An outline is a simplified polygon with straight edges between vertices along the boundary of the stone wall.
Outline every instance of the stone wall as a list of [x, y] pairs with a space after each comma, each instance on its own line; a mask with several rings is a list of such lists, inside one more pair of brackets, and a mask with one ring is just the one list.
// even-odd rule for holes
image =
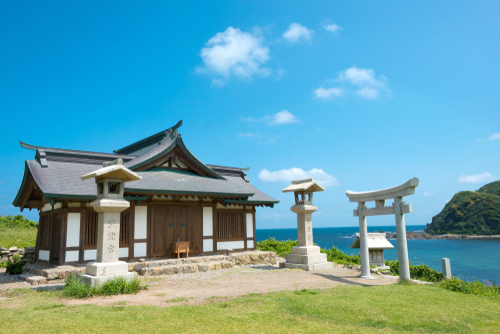
[[9, 261], [7, 260], [13, 261], [13, 257], [15, 254], [19, 254], [22, 256], [22, 260], [26, 263], [33, 263], [35, 248], [33, 247], [27, 247], [23, 249], [19, 249], [16, 247], [4, 248], [6, 247], [0, 247], [1, 255], [0, 262], [7, 261]]

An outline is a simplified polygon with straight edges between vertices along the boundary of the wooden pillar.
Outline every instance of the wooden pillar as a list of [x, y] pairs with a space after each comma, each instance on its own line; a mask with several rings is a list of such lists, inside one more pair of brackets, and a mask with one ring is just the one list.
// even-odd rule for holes
[[244, 245], [244, 249], [246, 252], [247, 248], [247, 236], [246, 219], [246, 206], [244, 205], [242, 205], [242, 207], [243, 215], [242, 213], [243, 219], [243, 223]]
[[134, 258], [134, 244], [135, 234], [134, 236], [135, 228], [135, 201], [131, 201], [130, 210], [129, 231], [128, 229], [129, 236], [128, 240], [129, 244], [129, 255], [128, 257], [129, 261]]
[[213, 212], [213, 253], [216, 253], [217, 251], [217, 240], [218, 232], [217, 213], [217, 203], [214, 203]]
[[[63, 265], [65, 262], [66, 249], [67, 231], [67, 224], [68, 212], [66, 208], [62, 210], [61, 216], [60, 231], [60, 243], [59, 256], [58, 265]], [[65, 206], [67, 206], [67, 203], [65, 203]]]
[[80, 228], [79, 249], [79, 263], [84, 263], [84, 248], [85, 242], [86, 220], [86, 209], [82, 206], [86, 204], [85, 203], [81, 203], [82, 209], [80, 215]]

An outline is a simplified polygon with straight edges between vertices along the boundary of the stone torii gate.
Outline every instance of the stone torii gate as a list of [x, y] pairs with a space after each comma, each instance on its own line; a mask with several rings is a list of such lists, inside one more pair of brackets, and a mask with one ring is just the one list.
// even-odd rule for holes
[[[353, 211], [354, 217], [359, 217], [360, 258], [361, 262], [361, 278], [369, 279], [373, 278], [370, 274], [366, 216], [389, 215], [394, 213], [396, 222], [397, 243], [399, 267], [399, 274], [400, 278], [410, 279], [409, 265], [404, 214], [412, 212], [412, 205], [402, 201], [402, 197], [414, 194], [419, 182], [419, 178], [413, 178], [405, 183], [394, 187], [380, 190], [363, 192], [357, 192], [347, 191], [346, 194], [350, 202], [358, 202], [358, 208]], [[368, 209], [364, 204], [375, 200], [375, 208]], [[388, 207], [384, 206], [387, 199], [394, 199], [393, 205]]]

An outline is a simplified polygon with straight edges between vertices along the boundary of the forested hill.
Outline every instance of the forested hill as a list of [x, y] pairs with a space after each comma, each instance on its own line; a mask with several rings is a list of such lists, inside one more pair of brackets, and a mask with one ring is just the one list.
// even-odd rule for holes
[[451, 199], [440, 213], [432, 218], [432, 223], [427, 225], [425, 231], [429, 234], [448, 234], [487, 235], [500, 235], [500, 180], [486, 185], [475, 191], [463, 191], [458, 193]]

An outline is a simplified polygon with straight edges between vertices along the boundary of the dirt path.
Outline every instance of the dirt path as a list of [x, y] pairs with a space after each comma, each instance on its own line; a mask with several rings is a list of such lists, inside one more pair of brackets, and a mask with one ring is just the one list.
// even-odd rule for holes
[[311, 272], [299, 270], [278, 269], [271, 266], [257, 266], [255, 267], [244, 267], [200, 273], [166, 276], [158, 276], [145, 279], [149, 286], [149, 290], [141, 291], [135, 295], [122, 295], [107, 297], [96, 297], [82, 300], [72, 299], [62, 300], [69, 305], [91, 304], [100, 305], [148, 305], [166, 307], [182, 303], [195, 305], [205, 303], [210, 301], [227, 299], [251, 293], [258, 293], [262, 294], [275, 291], [302, 289], [324, 289], [340, 285], [384, 285], [396, 283], [396, 278], [385, 276], [376, 276], [378, 279], [366, 280], [358, 278], [359, 272], [343, 268], [336, 267], [332, 270]]

